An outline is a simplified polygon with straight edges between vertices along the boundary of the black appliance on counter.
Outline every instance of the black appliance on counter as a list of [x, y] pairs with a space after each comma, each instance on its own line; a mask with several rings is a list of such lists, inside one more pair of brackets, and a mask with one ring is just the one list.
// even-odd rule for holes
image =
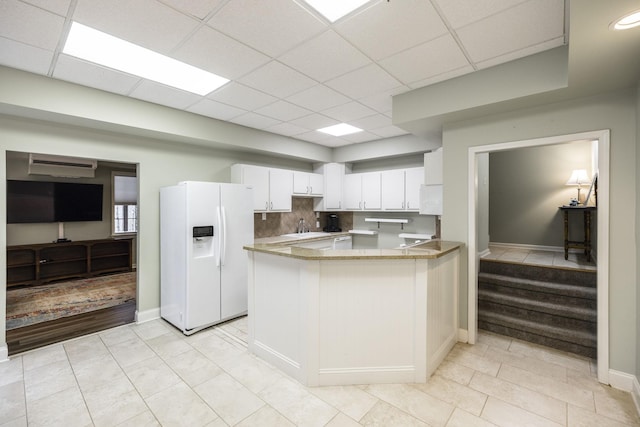
[[342, 231], [340, 227], [339, 226], [339, 220], [337, 215], [335, 214], [331, 214], [327, 215], [327, 221], [326, 225], [323, 229], [323, 231], [328, 232], [340, 232]]

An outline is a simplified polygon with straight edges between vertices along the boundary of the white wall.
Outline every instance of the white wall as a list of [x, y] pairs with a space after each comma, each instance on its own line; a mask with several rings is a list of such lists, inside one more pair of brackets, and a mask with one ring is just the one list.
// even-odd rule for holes
[[[468, 229], [468, 177], [467, 168], [469, 147], [605, 129], [611, 129], [610, 176], [610, 223], [609, 236], [610, 258], [610, 368], [631, 374], [636, 371], [636, 355], [638, 336], [636, 317], [637, 313], [637, 251], [634, 237], [637, 218], [636, 203], [637, 194], [636, 181], [628, 178], [635, 176], [638, 165], [636, 151], [637, 91], [633, 88], [593, 97], [528, 109], [446, 125], [443, 131], [444, 163], [444, 199], [442, 227], [443, 239], [467, 243]], [[467, 324], [467, 254], [465, 249], [461, 263], [460, 322], [463, 329]]]

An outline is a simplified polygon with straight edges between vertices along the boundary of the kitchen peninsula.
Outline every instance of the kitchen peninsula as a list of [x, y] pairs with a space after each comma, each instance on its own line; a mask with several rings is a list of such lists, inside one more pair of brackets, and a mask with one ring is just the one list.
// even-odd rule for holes
[[424, 383], [442, 361], [457, 340], [458, 279], [460, 243], [435, 240], [399, 249], [308, 249], [294, 241], [272, 239], [269, 243], [256, 243], [245, 247], [249, 255], [249, 350], [307, 386], [382, 383]]

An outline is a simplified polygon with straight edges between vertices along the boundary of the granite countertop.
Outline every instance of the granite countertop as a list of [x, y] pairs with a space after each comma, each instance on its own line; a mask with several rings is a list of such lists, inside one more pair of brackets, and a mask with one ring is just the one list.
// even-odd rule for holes
[[293, 237], [286, 235], [258, 238], [254, 240], [254, 244], [293, 244], [296, 242], [306, 242], [315, 241], [350, 235], [349, 232], [309, 232], [305, 233], [290, 233], [297, 235]]
[[[433, 240], [406, 248], [390, 249], [344, 249], [340, 250], [328, 249], [324, 250], [303, 248], [294, 246], [295, 242], [300, 240], [293, 240], [282, 239], [278, 241], [274, 238], [274, 242], [266, 242], [259, 238], [255, 244], [244, 246], [247, 251], [261, 252], [275, 255], [308, 260], [337, 260], [360, 259], [436, 259], [458, 249], [462, 243], [438, 240]], [[350, 233], [333, 233], [323, 238], [345, 235]], [[305, 242], [311, 241], [304, 238]]]

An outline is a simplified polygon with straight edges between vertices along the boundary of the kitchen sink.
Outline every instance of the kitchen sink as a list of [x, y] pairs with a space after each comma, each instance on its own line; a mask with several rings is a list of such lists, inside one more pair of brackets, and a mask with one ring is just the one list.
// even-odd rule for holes
[[320, 237], [326, 236], [330, 236], [331, 234], [327, 232], [307, 232], [303, 233], [293, 233], [281, 235], [280, 237], [294, 238], [299, 239], [304, 239]]

